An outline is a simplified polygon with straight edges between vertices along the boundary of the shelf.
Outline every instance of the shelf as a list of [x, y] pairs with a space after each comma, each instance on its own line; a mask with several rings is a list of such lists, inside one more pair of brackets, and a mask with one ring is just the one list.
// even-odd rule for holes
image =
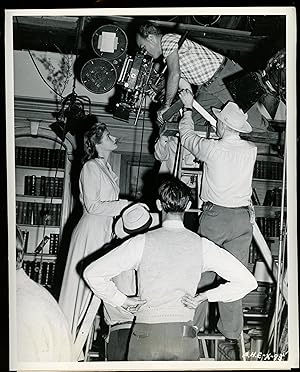
[[59, 168], [41, 167], [35, 166], [19, 165], [15, 165], [15, 168], [29, 170], [33, 170], [50, 171], [55, 172], [55, 171], [64, 173], [65, 172], [64, 168]]
[[39, 228], [53, 228], [60, 229], [60, 225], [42, 225], [26, 224], [20, 224], [19, 222], [18, 226], [34, 227], [34, 228], [38, 227]]
[[[281, 209], [281, 206], [270, 206], [258, 205], [254, 205], [254, 208], [259, 210], [260, 209], [274, 211], [274, 210], [277, 211]], [[284, 207], [284, 210], [286, 210], [286, 207]]]
[[29, 200], [34, 201], [34, 199], [36, 199], [40, 201], [43, 200], [50, 203], [50, 202], [54, 200], [56, 203], [54, 204], [61, 204], [56, 202], [58, 201], [62, 202], [62, 197], [41, 196], [31, 195], [16, 194], [16, 197], [19, 199], [31, 199]]
[[271, 179], [257, 178], [253, 178], [253, 182], [257, 182], [272, 183], [281, 183], [281, 185], [283, 181], [280, 179]]
[[[32, 253], [24, 253], [24, 259], [29, 259], [31, 261], [35, 259], [38, 261], [40, 261], [41, 257], [41, 253], [36, 254]], [[57, 259], [57, 255], [55, 255], [44, 253], [42, 257], [43, 257], [43, 261], [51, 260], [52, 261]]]

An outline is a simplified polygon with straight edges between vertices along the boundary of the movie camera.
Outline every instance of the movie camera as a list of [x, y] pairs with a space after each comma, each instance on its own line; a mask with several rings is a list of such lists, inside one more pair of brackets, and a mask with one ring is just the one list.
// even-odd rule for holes
[[80, 73], [81, 83], [91, 92], [98, 94], [103, 94], [109, 92], [112, 88], [116, 87], [116, 93], [117, 101], [113, 110], [113, 115], [119, 119], [128, 121], [130, 112], [138, 113], [145, 97], [147, 95], [154, 101], [158, 100], [159, 95], [164, 85], [164, 77], [153, 67], [156, 67], [152, 57], [143, 49], [138, 50], [133, 56], [127, 54], [128, 41], [127, 36], [122, 28], [115, 25], [103, 25], [94, 32], [91, 41], [93, 50], [99, 57], [87, 61], [83, 66]]

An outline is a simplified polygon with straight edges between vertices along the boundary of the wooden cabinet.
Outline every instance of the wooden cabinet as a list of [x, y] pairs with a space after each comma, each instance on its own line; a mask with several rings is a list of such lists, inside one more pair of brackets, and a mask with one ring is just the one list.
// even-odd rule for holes
[[74, 147], [71, 136], [62, 143], [47, 125], [29, 121], [24, 125], [16, 125], [15, 130], [15, 179], [16, 201], [16, 222], [24, 234], [25, 242], [25, 251], [23, 265], [24, 269], [32, 279], [49, 288], [53, 283], [56, 260], [64, 227], [72, 208], [72, 202], [70, 180], [71, 161]]

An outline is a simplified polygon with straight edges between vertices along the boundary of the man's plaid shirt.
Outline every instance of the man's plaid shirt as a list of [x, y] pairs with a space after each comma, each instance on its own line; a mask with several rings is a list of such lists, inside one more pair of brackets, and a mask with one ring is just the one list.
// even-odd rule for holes
[[[178, 51], [181, 76], [183, 78], [191, 84], [198, 85], [208, 82], [223, 62], [224, 58], [225, 57], [203, 46], [188, 39], [186, 39]], [[165, 59], [175, 50], [178, 49], [178, 42], [181, 36], [177, 34], [165, 34], [161, 40], [162, 52]]]

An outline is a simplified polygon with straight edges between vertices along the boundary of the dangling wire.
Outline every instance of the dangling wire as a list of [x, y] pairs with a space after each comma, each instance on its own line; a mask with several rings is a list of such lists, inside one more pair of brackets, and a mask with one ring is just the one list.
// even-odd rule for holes
[[143, 96], [144, 106], [143, 115], [142, 126], [142, 130], [141, 139], [139, 156], [138, 163], [136, 183], [134, 198], [136, 199], [137, 192], [138, 188], [139, 180], [140, 168], [142, 151], [144, 134], [145, 120], [145, 115], [146, 101], [145, 96]]
[[[65, 97], [59, 96], [62, 98], [61, 107], [56, 117], [61, 120], [60, 121], [64, 123], [62, 130], [62, 139], [60, 143], [57, 160], [55, 167], [54, 181], [57, 179], [58, 170], [61, 164], [61, 158], [63, 153], [62, 149], [65, 137], [67, 133], [67, 124], [68, 118], [66, 114], [68, 112], [72, 112], [72, 107], [77, 104], [79, 105], [79, 110], [84, 113], [84, 101], [88, 102], [89, 106], [89, 115], [91, 112], [91, 102], [88, 96], [84, 96], [78, 97], [75, 91], [76, 85], [76, 78], [74, 73], [73, 85], [71, 93]], [[46, 210], [43, 216], [43, 241], [45, 241], [46, 235], [46, 226], [50, 224], [54, 226], [57, 221], [51, 221], [51, 218], [55, 218], [57, 216], [52, 216], [53, 209], [54, 191], [50, 196], [49, 210]], [[38, 270], [34, 270], [38, 272], [38, 282], [41, 284], [44, 253], [44, 246], [42, 246], [40, 251], [36, 249], [34, 261], [36, 262], [39, 254], [39, 266]], [[81, 23], [80, 21], [77, 28], [76, 39], [76, 59], [78, 56], [78, 49], [79, 31]], [[60, 221], [61, 224], [61, 218]]]
[[[75, 61], [78, 57], [79, 47], [79, 35], [81, 27], [80, 26], [82, 25], [83, 21], [83, 17], [79, 17], [79, 21], [78, 21], [76, 33], [75, 46]], [[73, 85], [72, 92], [75, 93], [76, 82], [76, 78], [74, 73]]]

